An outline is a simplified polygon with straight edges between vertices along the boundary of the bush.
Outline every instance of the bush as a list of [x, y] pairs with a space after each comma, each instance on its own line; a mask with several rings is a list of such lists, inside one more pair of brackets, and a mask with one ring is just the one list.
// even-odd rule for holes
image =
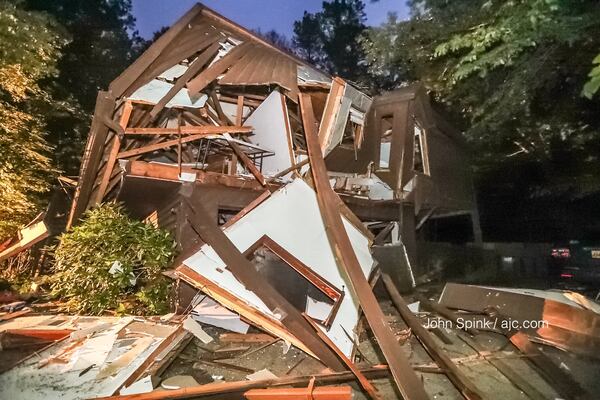
[[126, 215], [122, 206], [114, 203], [105, 203], [87, 212], [82, 222], [72, 230], [62, 235], [55, 252], [54, 274], [51, 278], [53, 293], [67, 300], [67, 310], [81, 313], [100, 314], [110, 309], [123, 313], [142, 314], [161, 314], [168, 311], [168, 297], [170, 280], [161, 274], [174, 257], [175, 245], [174, 241], [168, 232], [132, 219]]

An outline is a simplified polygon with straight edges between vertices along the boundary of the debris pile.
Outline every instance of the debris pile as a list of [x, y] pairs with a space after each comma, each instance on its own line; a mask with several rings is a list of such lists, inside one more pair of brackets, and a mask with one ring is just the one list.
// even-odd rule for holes
[[[25, 351], [0, 377], [0, 397], [13, 398], [19, 392], [29, 399], [70, 398], [160, 399], [191, 398], [221, 394], [248, 399], [287, 398], [350, 399], [357, 390], [372, 398], [431, 399], [431, 387], [422, 374], [444, 374], [460, 394], [472, 400], [487, 397], [484, 390], [440, 345], [465, 334], [459, 331], [428, 331], [395, 288], [413, 288], [419, 279], [434, 272], [419, 270], [416, 255], [416, 231], [430, 218], [471, 215], [474, 238], [480, 241], [477, 213], [462, 138], [432, 108], [422, 85], [415, 85], [372, 98], [341, 78], [327, 75], [203, 6], [197, 5], [161, 36], [97, 98], [97, 104], [67, 225], [75, 226], [84, 212], [105, 201], [120, 201], [131, 216], [172, 232], [180, 253], [167, 275], [177, 281], [177, 311], [160, 319], [14, 316], [0, 328], [8, 336], [6, 343], [32, 338], [33, 352]], [[561, 324], [558, 307], [549, 331], [502, 332], [527, 358], [540, 352], [529, 340], [582, 351], [598, 339], [597, 326]], [[449, 307], [476, 313], [482, 318], [528, 318], [533, 315], [513, 313], [503, 305], [469, 294], [462, 303], [459, 294], [479, 290], [447, 286], [438, 305], [424, 298], [419, 302], [453, 322], [459, 317]], [[381, 279], [398, 311], [377, 301], [372, 288]], [[46, 236], [44, 229], [17, 242], [19, 249], [33, 244]], [[532, 390], [512, 381], [517, 374], [504, 364], [502, 374], [529, 396]], [[548, 383], [566, 382], [565, 373], [556, 366]], [[373, 383], [373, 379], [393, 379], [387, 392]], [[474, 358], [488, 362], [487, 353], [479, 348]], [[422, 344], [419, 357], [406, 351]], [[360, 386], [339, 385], [356, 381]]]

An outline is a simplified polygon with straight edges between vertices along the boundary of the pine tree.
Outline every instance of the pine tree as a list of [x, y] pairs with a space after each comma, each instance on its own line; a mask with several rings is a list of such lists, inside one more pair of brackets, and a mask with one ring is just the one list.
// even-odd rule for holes
[[314, 64], [334, 74], [356, 82], [367, 82], [367, 69], [364, 50], [360, 43], [360, 39], [366, 28], [366, 15], [364, 9], [364, 2], [360, 0], [334, 0], [323, 2], [322, 11], [313, 14], [305, 12], [301, 20], [294, 22], [294, 35], [293, 42], [299, 55], [309, 62]]

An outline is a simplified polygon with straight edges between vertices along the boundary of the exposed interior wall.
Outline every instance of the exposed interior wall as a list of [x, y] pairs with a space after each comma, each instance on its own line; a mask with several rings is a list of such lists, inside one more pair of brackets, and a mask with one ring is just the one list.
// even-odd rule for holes
[[285, 99], [279, 91], [274, 90], [266, 99], [245, 121], [245, 125], [254, 127], [254, 135], [249, 138], [251, 142], [267, 150], [274, 152], [276, 154], [264, 158], [262, 168], [263, 174], [267, 176], [276, 174], [288, 168], [292, 165], [291, 145], [291, 136], [289, 130], [289, 121], [287, 113], [285, 109]]

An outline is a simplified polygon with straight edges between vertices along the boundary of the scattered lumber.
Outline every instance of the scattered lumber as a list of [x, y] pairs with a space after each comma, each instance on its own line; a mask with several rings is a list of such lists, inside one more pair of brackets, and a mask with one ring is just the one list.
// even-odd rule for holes
[[[272, 388], [280, 386], [308, 385], [313, 379], [315, 384], [323, 385], [340, 383], [352, 380], [356, 378], [352, 372], [332, 372], [334, 373], [317, 374], [308, 376], [282, 377], [275, 379], [269, 379], [257, 381], [222, 382], [203, 385], [192, 388], [187, 388], [176, 390], [151, 392], [142, 394], [115, 396], [100, 398], [96, 400], [161, 400], [186, 399], [232, 393], [242, 393], [255, 388]], [[389, 369], [385, 366], [375, 368], [361, 369], [360, 372], [370, 379], [385, 377], [389, 375]]]
[[448, 355], [439, 347], [429, 332], [423, 327], [418, 319], [409, 309], [406, 303], [394, 285], [393, 281], [390, 276], [386, 274], [382, 274], [382, 279], [396, 308], [406, 323], [430, 355], [447, 373], [448, 377], [465, 398], [475, 400], [485, 399], [483, 394], [452, 361]]

